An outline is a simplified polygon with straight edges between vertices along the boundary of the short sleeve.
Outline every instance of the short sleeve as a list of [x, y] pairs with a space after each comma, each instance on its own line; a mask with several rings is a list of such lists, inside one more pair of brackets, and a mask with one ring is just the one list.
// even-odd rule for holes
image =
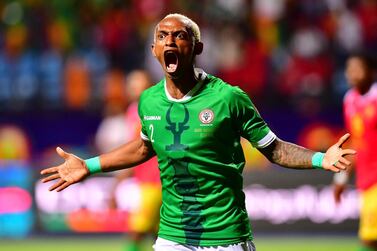
[[270, 144], [276, 139], [276, 135], [272, 132], [266, 123], [262, 118], [252, 102], [246, 93], [237, 87], [233, 87], [233, 91], [230, 100], [230, 110], [233, 121], [235, 121], [236, 126], [239, 131], [241, 136], [249, 141], [254, 147], [261, 148], [267, 147]]

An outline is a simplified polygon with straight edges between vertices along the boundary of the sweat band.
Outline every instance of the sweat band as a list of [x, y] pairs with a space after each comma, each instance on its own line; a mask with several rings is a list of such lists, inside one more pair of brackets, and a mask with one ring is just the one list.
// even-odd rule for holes
[[85, 160], [85, 163], [88, 169], [90, 174], [94, 174], [97, 173], [102, 172], [100, 161], [100, 159], [97, 155], [97, 157], [95, 157]]
[[314, 169], [323, 169], [323, 168], [322, 164], [323, 160], [325, 154], [321, 152], [316, 152], [312, 157], [312, 165]]

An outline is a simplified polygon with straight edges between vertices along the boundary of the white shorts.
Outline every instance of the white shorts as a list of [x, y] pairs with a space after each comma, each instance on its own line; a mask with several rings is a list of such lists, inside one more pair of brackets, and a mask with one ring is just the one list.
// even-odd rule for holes
[[227, 245], [223, 246], [219, 246], [201, 247], [183, 244], [181, 244], [171, 241], [158, 237], [154, 245], [153, 244], [154, 251], [256, 251], [255, 247], [252, 241], [247, 241], [235, 244]]

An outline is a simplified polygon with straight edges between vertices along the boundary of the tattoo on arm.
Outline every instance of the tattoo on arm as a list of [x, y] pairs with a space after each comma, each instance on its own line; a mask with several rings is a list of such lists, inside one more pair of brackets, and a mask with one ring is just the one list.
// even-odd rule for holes
[[277, 139], [267, 147], [259, 150], [272, 162], [281, 166], [294, 169], [312, 169], [312, 157], [315, 152], [311, 150], [305, 148], [292, 143], [287, 142]]

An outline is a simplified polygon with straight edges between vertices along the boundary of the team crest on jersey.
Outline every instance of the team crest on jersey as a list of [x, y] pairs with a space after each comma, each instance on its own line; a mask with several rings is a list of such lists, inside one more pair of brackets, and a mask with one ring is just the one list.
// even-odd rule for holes
[[212, 122], [214, 119], [214, 112], [212, 110], [208, 109], [205, 109], [200, 112], [199, 117], [200, 121], [204, 124], [208, 124]]

